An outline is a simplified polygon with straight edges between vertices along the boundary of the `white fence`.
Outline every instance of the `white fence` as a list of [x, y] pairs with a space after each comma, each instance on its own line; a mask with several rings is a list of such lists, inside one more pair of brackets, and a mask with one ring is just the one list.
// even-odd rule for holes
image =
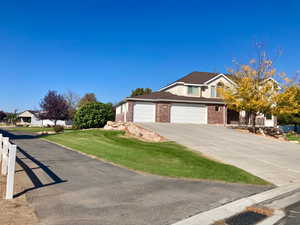
[[5, 137], [4, 138], [2, 134], [0, 134], [0, 153], [1, 171], [1, 175], [6, 177], [7, 180], [6, 185], [6, 190], [5, 199], [11, 199], [13, 198], [14, 188], [14, 180], [15, 170], [16, 154], [17, 146], [13, 144], [10, 143], [9, 138]]

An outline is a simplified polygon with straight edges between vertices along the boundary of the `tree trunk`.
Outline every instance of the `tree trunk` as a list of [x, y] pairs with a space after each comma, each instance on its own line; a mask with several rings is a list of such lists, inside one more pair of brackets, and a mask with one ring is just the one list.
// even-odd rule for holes
[[297, 125], [298, 124], [294, 124], [294, 132], [298, 133], [296, 132], [298, 132]]
[[257, 116], [255, 112], [253, 113], [252, 114], [252, 127], [253, 133], [256, 133], [256, 116]]
[[54, 120], [54, 126], [56, 126], [57, 122], [57, 120]]

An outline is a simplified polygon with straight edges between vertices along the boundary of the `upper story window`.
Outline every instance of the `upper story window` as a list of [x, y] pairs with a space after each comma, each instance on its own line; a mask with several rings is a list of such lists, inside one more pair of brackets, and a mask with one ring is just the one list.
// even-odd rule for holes
[[217, 86], [212, 86], [210, 87], [211, 91], [211, 97], [214, 98], [217, 96], [216, 87]]
[[218, 86], [212, 86], [210, 87], [211, 91], [211, 97], [214, 98], [219, 97], [217, 98], [223, 97], [224, 85], [222, 82], [220, 82], [216, 85]]
[[192, 86], [188, 86], [188, 95], [191, 96], [200, 96], [200, 88], [198, 87]]
[[223, 97], [224, 85], [222, 82], [220, 82], [217, 84], [216, 97]]

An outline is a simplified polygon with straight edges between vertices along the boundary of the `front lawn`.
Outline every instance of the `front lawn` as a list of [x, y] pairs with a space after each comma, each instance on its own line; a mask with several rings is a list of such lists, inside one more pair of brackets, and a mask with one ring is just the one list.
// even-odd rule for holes
[[[54, 131], [53, 127], [12, 127], [14, 128], [9, 128], [6, 130], [11, 131], [16, 131], [21, 132], [36, 133], [44, 131]], [[71, 128], [65, 128], [65, 130], [71, 130]]]
[[187, 149], [186, 147], [172, 142], [157, 143], [145, 142], [132, 138], [122, 137], [123, 132], [115, 131], [108, 131], [97, 129], [95, 130], [75, 130], [60, 134], [50, 135], [42, 137], [50, 141], [58, 143], [71, 148], [126, 167], [131, 169], [164, 176], [217, 180], [229, 182], [239, 183], [258, 184], [263, 185], [269, 183], [242, 170], [232, 166], [213, 161]]
[[300, 137], [296, 135], [292, 134], [287, 134], [287, 139], [290, 141], [298, 141], [300, 144]]
[[6, 130], [12, 131], [27, 132], [31, 133], [35, 133], [43, 131], [53, 131], [53, 128], [49, 127], [43, 127], [45, 128], [41, 127], [12, 127], [14, 128], [9, 128]]

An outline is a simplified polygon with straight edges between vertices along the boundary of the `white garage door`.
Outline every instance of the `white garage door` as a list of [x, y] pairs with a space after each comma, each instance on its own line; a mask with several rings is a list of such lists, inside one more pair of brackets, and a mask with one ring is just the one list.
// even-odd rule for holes
[[134, 118], [134, 122], [155, 122], [155, 108], [156, 110], [155, 104], [151, 103], [144, 103], [140, 102], [142, 103], [135, 103], [134, 108], [133, 116]]
[[203, 124], [207, 124], [207, 106], [203, 105], [195, 104], [172, 104], [171, 109], [171, 123], [190, 123]]

